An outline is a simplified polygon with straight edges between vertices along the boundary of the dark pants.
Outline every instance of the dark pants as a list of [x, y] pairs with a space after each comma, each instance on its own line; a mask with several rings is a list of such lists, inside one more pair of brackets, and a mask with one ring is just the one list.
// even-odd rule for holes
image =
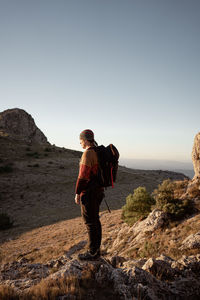
[[100, 205], [104, 197], [104, 191], [100, 188], [96, 188], [94, 189], [81, 194], [81, 211], [84, 222], [86, 225], [87, 230], [89, 238], [89, 251], [93, 254], [98, 250], [100, 249], [102, 234], [101, 224], [99, 218], [99, 211]]

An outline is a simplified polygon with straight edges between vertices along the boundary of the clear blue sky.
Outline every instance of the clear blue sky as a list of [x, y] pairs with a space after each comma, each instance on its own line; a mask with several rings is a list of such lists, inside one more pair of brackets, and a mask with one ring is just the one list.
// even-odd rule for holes
[[33, 116], [38, 126], [45, 134], [51, 143], [73, 149], [81, 150], [79, 143], [79, 132], [89, 127], [95, 132], [97, 141], [101, 144], [113, 143], [118, 147], [122, 157], [129, 158], [164, 159], [189, 161], [194, 137], [200, 128], [200, 1], [196, 0], [101, 0], [97, 1], [77, 0], [0, 0], [0, 111], [16, 107], [24, 109]]

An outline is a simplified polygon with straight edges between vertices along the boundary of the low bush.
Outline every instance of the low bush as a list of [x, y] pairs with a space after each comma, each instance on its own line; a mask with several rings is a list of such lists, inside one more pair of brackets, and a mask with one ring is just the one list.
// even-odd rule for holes
[[187, 192], [190, 198], [195, 199], [193, 198], [197, 198], [200, 199], [200, 185], [198, 181], [196, 182], [195, 182], [188, 187]]
[[154, 189], [153, 195], [156, 201], [156, 203], [155, 207], [167, 213], [168, 213], [172, 220], [173, 219], [179, 219], [183, 217], [187, 214], [192, 210], [192, 202], [188, 199], [186, 199], [182, 200], [175, 197], [176, 193], [176, 182], [174, 182], [169, 179], [165, 180], [164, 180], [162, 184], [161, 183], [155, 191]]
[[127, 204], [122, 207], [122, 219], [127, 223], [132, 226], [137, 220], [142, 219], [148, 216], [148, 215], [151, 211], [151, 206], [156, 203], [152, 196], [147, 192], [145, 187], [137, 187], [139, 188], [135, 189], [133, 194], [129, 194], [126, 199], [126, 203]]
[[52, 152], [52, 149], [47, 147], [43, 150], [46, 152]]
[[7, 213], [2, 213], [1, 211], [0, 216], [0, 230], [3, 230], [11, 228], [13, 225], [13, 221], [11, 221], [11, 220]]
[[39, 153], [37, 152], [28, 152], [30, 153], [26, 153], [26, 157], [27, 156], [35, 158], [39, 158]]
[[175, 181], [175, 184], [174, 197], [179, 199], [180, 197], [181, 199], [182, 195], [186, 193], [189, 181], [190, 180], [185, 179], [183, 180]]
[[0, 167], [0, 173], [9, 173], [13, 171], [13, 169], [12, 165], [8, 164], [5, 165]]
[[153, 255], [153, 257], [157, 255], [159, 249], [159, 245], [157, 241], [157, 243], [154, 243], [148, 240], [146, 240], [143, 244], [142, 248], [140, 249], [139, 253], [138, 253], [141, 258], [148, 257], [152, 257]]

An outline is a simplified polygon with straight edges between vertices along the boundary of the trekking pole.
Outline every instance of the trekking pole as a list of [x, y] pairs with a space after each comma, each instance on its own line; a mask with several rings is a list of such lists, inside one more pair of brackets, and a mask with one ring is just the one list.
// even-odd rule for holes
[[111, 212], [111, 211], [108, 205], [106, 199], [105, 201], [105, 197], [104, 200], [106, 204], [107, 208], [109, 212], [110, 214]]

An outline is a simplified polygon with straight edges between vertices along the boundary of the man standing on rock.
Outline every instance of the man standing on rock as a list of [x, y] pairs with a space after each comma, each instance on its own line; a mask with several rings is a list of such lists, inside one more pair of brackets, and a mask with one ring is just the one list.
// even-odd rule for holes
[[192, 153], [192, 158], [194, 169], [195, 174], [193, 180], [200, 179], [200, 132], [196, 134], [194, 141]]
[[80, 162], [79, 173], [76, 185], [76, 189], [75, 202], [81, 205], [81, 211], [83, 219], [87, 229], [89, 240], [89, 250], [83, 254], [79, 254], [78, 258], [81, 260], [99, 259], [100, 255], [100, 249], [102, 234], [101, 224], [99, 218], [99, 211], [100, 205], [104, 197], [104, 188], [101, 187], [98, 182], [98, 160], [97, 155], [95, 151], [97, 144], [94, 139], [94, 134], [91, 130], [87, 129], [80, 133], [80, 143], [82, 147], [85, 151], [82, 156]]

